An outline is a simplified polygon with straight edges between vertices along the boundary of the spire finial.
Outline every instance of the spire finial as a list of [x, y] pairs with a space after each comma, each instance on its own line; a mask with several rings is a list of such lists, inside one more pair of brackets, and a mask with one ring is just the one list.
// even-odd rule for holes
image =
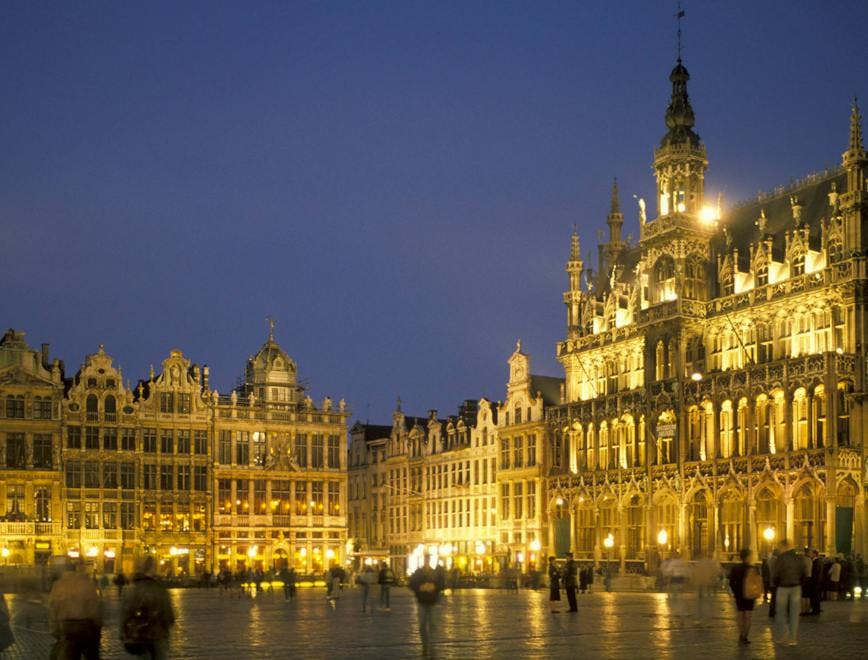
[[685, 12], [681, 6], [680, 0], [677, 4], [677, 12], [675, 15], [677, 22], [677, 59], [679, 63], [681, 62], [682, 52], [682, 36], [681, 21], [685, 16]]
[[274, 328], [276, 324], [276, 320], [270, 315], [266, 317], [269, 328], [269, 332], [268, 341], [274, 341]]
[[402, 412], [402, 400], [400, 395], [397, 396], [396, 408], [396, 412]]
[[571, 238], [571, 244], [570, 261], [577, 261], [581, 259], [580, 248], [580, 238], [578, 234], [576, 225], [574, 224], [572, 233]]
[[854, 96], [851, 109], [849, 141], [849, 150], [855, 153], [863, 150], [861, 123], [861, 115], [858, 103], [858, 97]]

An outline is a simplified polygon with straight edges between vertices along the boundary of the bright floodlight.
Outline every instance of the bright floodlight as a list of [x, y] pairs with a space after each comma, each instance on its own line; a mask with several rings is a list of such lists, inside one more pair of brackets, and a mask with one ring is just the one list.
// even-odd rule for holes
[[701, 209], [699, 215], [700, 220], [704, 223], [710, 224], [718, 220], [718, 216], [717, 209], [714, 207], [705, 205]]
[[763, 536], [765, 540], [770, 542], [774, 540], [775, 536], [775, 532], [774, 528], [769, 526], [765, 528], [763, 532]]
[[661, 529], [657, 535], [657, 541], [659, 545], [666, 545], [668, 541], [668, 533], [666, 529]]
[[698, 382], [702, 380], [703, 376], [700, 372], [696, 371], [691, 374], [691, 378], [693, 381]]
[[604, 545], [607, 549], [611, 549], [614, 545], [614, 539], [612, 534], [610, 533], [603, 541]]

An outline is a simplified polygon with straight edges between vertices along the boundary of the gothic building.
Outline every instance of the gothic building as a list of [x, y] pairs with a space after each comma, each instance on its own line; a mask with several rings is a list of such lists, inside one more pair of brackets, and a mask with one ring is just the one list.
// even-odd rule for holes
[[656, 180], [656, 215], [647, 218], [641, 199], [639, 244], [624, 242], [617, 184], [612, 191], [608, 242], [600, 246], [597, 273], [585, 268], [575, 233], [568, 263], [567, 332], [556, 353], [566, 375], [563, 402], [547, 411], [553, 460], [548, 492], [550, 546], [557, 554], [571, 549], [579, 557], [599, 560], [611, 552], [624, 570], [652, 565], [670, 551], [732, 559], [742, 546], [766, 553], [780, 537], [830, 553], [866, 550], [865, 509], [865, 439], [868, 434], [868, 416], [865, 412], [866, 268], [868, 215], [865, 180], [868, 163], [862, 140], [859, 110], [854, 103], [842, 166], [724, 211], [704, 194], [707, 152], [695, 129], [695, 119], [687, 91], [688, 73], [680, 58], [671, 73], [671, 99], [665, 113], [666, 132], [654, 152], [653, 169]]

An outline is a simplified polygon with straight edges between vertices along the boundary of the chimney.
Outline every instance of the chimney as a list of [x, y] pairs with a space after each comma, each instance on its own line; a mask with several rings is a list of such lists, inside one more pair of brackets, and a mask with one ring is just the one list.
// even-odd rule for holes
[[49, 369], [51, 365], [49, 358], [49, 343], [41, 343], [41, 356], [42, 366], [47, 369]]

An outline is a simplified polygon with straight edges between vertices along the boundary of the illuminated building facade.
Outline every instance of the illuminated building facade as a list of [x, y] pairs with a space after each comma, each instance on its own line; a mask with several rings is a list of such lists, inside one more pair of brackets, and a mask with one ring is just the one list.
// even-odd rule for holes
[[0, 565], [33, 564], [45, 561], [63, 547], [61, 521], [62, 507], [60, 462], [61, 428], [61, 403], [63, 396], [62, 366], [57, 360], [49, 361], [48, 344], [43, 344], [40, 351], [32, 349], [26, 344], [23, 332], [8, 330], [0, 341], [0, 512]]
[[723, 212], [717, 199], [709, 205], [705, 193], [706, 149], [694, 129], [694, 116], [687, 93], [688, 73], [680, 59], [670, 75], [672, 94], [666, 113], [667, 132], [654, 153], [657, 216], [647, 219], [640, 199], [640, 243], [624, 242], [617, 186], [613, 187], [608, 242], [600, 246], [597, 273], [585, 269], [575, 234], [568, 263], [567, 334], [556, 350], [566, 376], [563, 403], [548, 410], [553, 457], [547, 504], [555, 553], [571, 550], [583, 559], [619, 559], [622, 570], [654, 566], [661, 555], [677, 550], [690, 557], [706, 553], [732, 560], [743, 546], [767, 554], [775, 540], [784, 537], [827, 553], [865, 551], [865, 439], [868, 435], [868, 417], [865, 413], [866, 283], [866, 166], [859, 112], [854, 104], [842, 166]]
[[161, 572], [172, 575], [193, 575], [218, 568], [278, 567], [290, 563], [301, 573], [322, 572], [330, 561], [343, 561], [346, 551], [346, 410], [343, 401], [334, 406], [328, 396], [318, 408], [296, 381], [296, 365], [274, 340], [273, 331], [259, 352], [249, 360], [243, 384], [226, 397], [211, 389], [209, 368], [191, 364], [179, 350], [171, 350], [160, 371], [131, 389], [102, 347], [87, 358], [73, 378], [64, 382], [61, 363], [47, 364], [47, 344], [40, 353], [27, 347], [20, 332], [8, 331], [0, 346], [0, 398], [4, 415], [0, 420], [3, 464], [0, 491], [5, 506], [0, 527], [6, 564], [35, 565], [58, 553], [86, 557], [101, 572], [129, 571], [144, 552], [156, 556]]
[[496, 495], [496, 460], [497, 406], [483, 399], [464, 401], [455, 417], [440, 420], [433, 409], [426, 418], [406, 417], [399, 404], [390, 427], [356, 424], [353, 429], [349, 471], [350, 489], [350, 538], [360, 557], [389, 557], [394, 570], [402, 573], [415, 570], [426, 552], [450, 568], [477, 573], [495, 571], [502, 558], [496, 557], [497, 508]]

